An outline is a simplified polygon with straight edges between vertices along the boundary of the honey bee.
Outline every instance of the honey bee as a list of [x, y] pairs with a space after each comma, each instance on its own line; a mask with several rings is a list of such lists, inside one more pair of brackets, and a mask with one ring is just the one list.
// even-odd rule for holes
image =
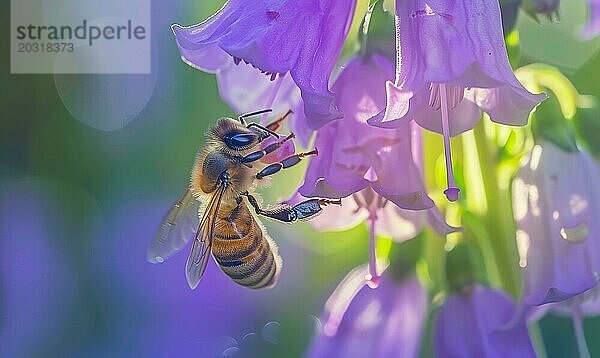
[[[296, 205], [280, 204], [272, 208], [262, 209], [253, 193], [256, 184], [266, 177], [297, 164], [304, 157], [318, 154], [317, 150], [295, 154], [275, 163], [265, 164], [261, 162], [262, 158], [278, 149], [286, 142], [294, 138], [292, 133], [282, 139], [275, 131], [291, 111], [265, 127], [255, 123], [246, 123], [246, 118], [272, 111], [264, 110], [239, 116], [237, 120], [232, 118], [220, 118], [208, 133], [206, 146], [198, 153], [192, 169], [189, 186], [167, 214], [148, 248], [148, 262], [161, 263], [178, 251], [194, 236], [193, 243], [185, 268], [187, 281], [192, 290], [197, 287], [204, 273], [211, 253], [220, 269], [237, 283], [243, 286], [255, 289], [274, 287], [282, 268], [282, 261], [278, 253], [277, 247], [255, 215], [265, 216], [282, 222], [293, 222], [297, 220], [307, 219], [321, 211], [323, 206], [331, 204], [341, 205], [340, 200], [321, 199], [317, 198], [307, 200]], [[261, 143], [271, 135], [278, 140], [261, 149]]]

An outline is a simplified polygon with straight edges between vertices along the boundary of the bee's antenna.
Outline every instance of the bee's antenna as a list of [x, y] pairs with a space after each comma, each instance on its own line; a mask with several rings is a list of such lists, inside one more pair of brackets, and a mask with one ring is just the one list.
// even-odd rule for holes
[[239, 116], [238, 118], [242, 124], [246, 124], [245, 123], [244, 119], [250, 117], [261, 114], [271, 112], [274, 110], [270, 109], [263, 109], [263, 110], [247, 113]]
[[251, 123], [247, 125], [248, 128], [252, 127], [256, 127], [262, 130], [263, 130], [278, 139], [279, 139], [279, 135], [275, 132], [259, 124], [255, 123]]

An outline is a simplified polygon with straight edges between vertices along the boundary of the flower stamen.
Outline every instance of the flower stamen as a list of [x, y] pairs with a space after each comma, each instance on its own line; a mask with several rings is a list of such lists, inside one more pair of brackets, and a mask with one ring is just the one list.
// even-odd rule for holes
[[[447, 188], [444, 193], [449, 201], [453, 202], [458, 200], [460, 190], [456, 185], [453, 170], [452, 160], [451, 156], [450, 135], [449, 121], [447, 92], [445, 84], [439, 84], [439, 88], [441, 108], [441, 114], [442, 130], [444, 141], [445, 160], [447, 177]], [[453, 96], [454, 101], [458, 98], [457, 96]]]
[[464, 93], [465, 89], [463, 87], [453, 86], [451, 89], [453, 96], [452, 95], [451, 109], [453, 109], [460, 103], [461, 103], [464, 98]]
[[374, 289], [378, 287], [380, 281], [380, 277], [377, 272], [376, 244], [376, 239], [375, 226], [377, 218], [376, 211], [372, 210], [369, 216], [369, 225], [370, 223], [369, 232], [369, 263], [368, 265], [369, 273], [365, 275], [365, 279], [367, 284], [370, 288]]
[[433, 83], [430, 84], [430, 88], [429, 106], [433, 108], [436, 112], [439, 110], [441, 105], [440, 101], [439, 90], [439, 84]]
[[286, 72], [281, 73], [277, 72], [272, 72], [265, 70], [263, 70], [259, 68], [245, 59], [238, 57], [232, 56], [235, 65], [238, 65], [243, 61], [246, 65], [251, 64], [251, 66], [257, 69], [263, 74], [269, 77], [270, 81], [275, 81], [275, 78], [276, 79], [278, 75], [280, 78], [284, 76]]

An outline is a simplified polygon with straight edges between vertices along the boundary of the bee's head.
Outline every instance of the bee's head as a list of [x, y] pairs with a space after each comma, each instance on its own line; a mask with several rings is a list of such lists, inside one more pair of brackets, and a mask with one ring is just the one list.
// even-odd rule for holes
[[222, 139], [225, 144], [232, 150], [242, 151], [250, 148], [257, 143], [257, 136], [255, 133], [241, 132], [234, 131], [225, 134]]
[[232, 151], [244, 151], [255, 146], [257, 144], [263, 141], [270, 134], [253, 127], [249, 128], [241, 123], [241, 122], [231, 118], [221, 118], [213, 128], [212, 133], [215, 138], [221, 141]]
[[243, 151], [252, 147], [258, 143], [260, 138], [256, 133], [249, 129], [238, 121], [231, 118], [225, 118], [220, 119], [212, 129], [212, 135], [214, 139], [223, 143], [229, 149], [233, 151]]

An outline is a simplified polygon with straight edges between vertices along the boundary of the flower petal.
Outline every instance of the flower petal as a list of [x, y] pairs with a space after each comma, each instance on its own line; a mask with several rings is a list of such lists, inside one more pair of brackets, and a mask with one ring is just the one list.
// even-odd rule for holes
[[534, 305], [562, 301], [588, 290], [597, 284], [597, 272], [600, 272], [600, 232], [596, 218], [600, 215], [597, 204], [600, 197], [594, 187], [594, 179], [598, 180], [597, 165], [589, 166], [593, 161], [581, 152], [567, 153], [549, 143], [535, 147], [529, 160], [520, 170], [513, 184], [514, 212], [517, 223], [517, 243], [525, 276], [523, 294], [524, 303]]
[[503, 86], [492, 88], [475, 88], [467, 89], [465, 93], [465, 98], [475, 103], [484, 111], [489, 115], [491, 120], [498, 123], [515, 126], [523, 126], [527, 123], [530, 112], [541, 102], [548, 97], [544, 94], [531, 94], [520, 85], [512, 87]]
[[319, 156], [310, 160], [305, 176], [304, 184], [298, 189], [299, 193], [306, 197], [315, 197], [338, 198], [345, 197], [366, 187], [367, 183], [364, 179], [355, 177], [351, 170], [339, 165], [334, 165], [334, 148], [336, 141], [338, 123], [331, 123], [318, 131], [315, 142], [315, 146], [319, 149]]
[[600, 286], [596, 285], [594, 288], [560, 303], [549, 305], [551, 313], [562, 316], [572, 317], [574, 308], [573, 305], [578, 305], [581, 312], [584, 317], [595, 317], [600, 315]]
[[[516, 78], [509, 63], [503, 36], [499, 3], [495, 0], [459, 0], [451, 2], [418, 0], [397, 0], [396, 5], [398, 44], [396, 76], [394, 84], [387, 84], [387, 108], [368, 122], [375, 126], [386, 127], [402, 125], [394, 122], [404, 118], [420, 120], [429, 128], [436, 128], [437, 119], [433, 115], [427, 119], [421, 119], [422, 111], [428, 110], [428, 95], [418, 93], [427, 92], [430, 85], [439, 83], [452, 87], [480, 89], [471, 99], [496, 122], [522, 126], [527, 121], [529, 113], [546, 96], [530, 94]], [[451, 130], [456, 134], [471, 128], [477, 120], [474, 109], [470, 107], [467, 119], [451, 115], [450, 123], [463, 120]]]
[[416, 211], [404, 210], [400, 209], [394, 205], [386, 205], [384, 208], [378, 211], [376, 226], [376, 231], [377, 235], [383, 235], [391, 237], [395, 242], [403, 242], [416, 236], [420, 231], [423, 225], [424, 220], [422, 212]]
[[188, 27], [174, 25], [173, 28], [183, 60], [197, 68], [214, 69], [214, 61], [206, 60], [209, 56], [206, 52], [215, 53], [214, 45], [232, 56], [250, 63], [267, 74], [284, 74], [289, 72], [302, 93], [308, 125], [313, 129], [317, 129], [330, 121], [342, 117], [333, 104], [335, 96], [328, 89], [329, 79], [343, 45], [355, 5], [355, 1], [312, 0], [299, 2], [291, 0], [249, 1], [241, 0], [230, 0], [214, 15], [203, 23]]
[[[391, 81], [386, 81], [386, 105], [383, 111], [380, 112], [368, 120], [368, 123], [376, 127], [385, 128], [394, 128], [401, 124], [396, 122], [400, 121], [407, 122], [413, 119], [415, 110], [421, 107], [411, 102], [415, 94], [413, 92], [404, 90], [398, 87]], [[409, 113], [412, 108], [413, 112]]]
[[[264, 163], [269, 164], [279, 162], [286, 158], [292, 156], [295, 152], [295, 147], [294, 142], [290, 140], [291, 141], [287, 141], [276, 150], [270, 153], [263, 157], [260, 161]], [[269, 145], [280, 140], [273, 137], [269, 137], [268, 139], [264, 140], [261, 144], [261, 148], [264, 149]]]
[[[418, 355], [427, 313], [427, 294], [415, 276], [410, 276], [400, 283], [384, 275], [378, 289], [369, 289], [364, 287], [364, 276], [366, 271], [363, 266], [360, 271], [354, 270], [354, 280], [344, 279], [328, 301], [325, 309], [326, 319], [324, 334], [316, 337], [307, 355], [309, 357], [405, 357], [413, 357]], [[336, 327], [330, 331], [329, 327]]]
[[282, 76], [273, 81], [250, 65], [242, 63], [236, 66], [229, 57], [216, 72], [217, 82], [220, 95], [223, 100], [239, 114], [247, 113], [268, 108], [273, 109], [273, 114], [282, 114], [291, 109], [301, 102], [300, 92], [293, 81], [290, 76]]
[[480, 286], [474, 286], [471, 292], [453, 294], [448, 297], [438, 312], [434, 325], [434, 338], [435, 356], [440, 357], [536, 357], [528, 334], [525, 319], [520, 319], [518, 323], [506, 329], [506, 324], [510, 322], [515, 313], [515, 306], [511, 299], [504, 293], [500, 291]]
[[582, 32], [582, 38], [586, 40], [596, 37], [600, 34], [600, 1], [596, 0], [588, 0], [588, 20]]
[[354, 58], [347, 63], [333, 87], [338, 95], [336, 102], [345, 116], [343, 120], [330, 124], [319, 131], [315, 144], [323, 155], [311, 159], [304, 184], [300, 191], [303, 195], [312, 196], [349, 195], [370, 186], [377, 192], [401, 208], [413, 210], [419, 210], [433, 207], [433, 201], [427, 196], [421, 177], [421, 170], [414, 162], [412, 152], [412, 131], [408, 123], [394, 130], [375, 128], [366, 124], [366, 120], [383, 109], [385, 98], [384, 90], [382, 86], [392, 75], [393, 65], [382, 56], [375, 54], [365, 61], [361, 58]]
[[[481, 117], [481, 111], [477, 105], [465, 98], [454, 108], [449, 108], [448, 114], [449, 116], [449, 121], [450, 135], [455, 136], [473, 128], [479, 121]], [[422, 127], [440, 134], [442, 133], [442, 124], [440, 111], [435, 110], [425, 103], [418, 106], [421, 109], [418, 114], [414, 117], [416, 122]], [[429, 90], [426, 94], [418, 93], [422, 100], [428, 100], [429, 94]], [[426, 95], [426, 99], [422, 97]]]
[[216, 72], [217, 80], [220, 96], [225, 102], [239, 114], [247, 113], [263, 109], [273, 109], [273, 115], [264, 115], [261, 119], [261, 124], [268, 124], [267, 118], [271, 120], [291, 109], [293, 112], [286, 121], [289, 127], [303, 146], [307, 146], [313, 132], [306, 123], [306, 118], [304, 114], [304, 106], [299, 89], [289, 75], [281, 75], [274, 82], [250, 65], [241, 63], [236, 66], [230, 58]]
[[462, 228], [449, 225], [443, 217], [441, 213], [437, 207], [433, 207], [427, 211], [428, 224], [439, 234], [443, 236], [447, 235], [451, 233], [457, 232], [462, 230]]

